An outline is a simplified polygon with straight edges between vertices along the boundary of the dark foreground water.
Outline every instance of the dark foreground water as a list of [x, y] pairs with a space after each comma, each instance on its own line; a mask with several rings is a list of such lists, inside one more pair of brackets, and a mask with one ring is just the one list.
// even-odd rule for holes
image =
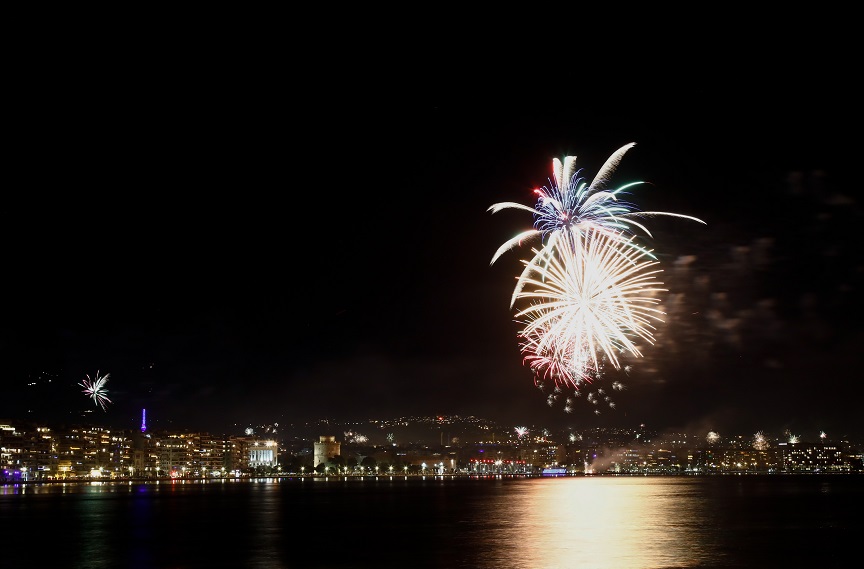
[[747, 476], [679, 477], [441, 478], [385, 477], [198, 482], [33, 484], [0, 486], [0, 567], [21, 569], [46, 567], [131, 569], [244, 568], [471, 568], [546, 569], [569, 568], [679, 568], [862, 567], [864, 556], [864, 475]]

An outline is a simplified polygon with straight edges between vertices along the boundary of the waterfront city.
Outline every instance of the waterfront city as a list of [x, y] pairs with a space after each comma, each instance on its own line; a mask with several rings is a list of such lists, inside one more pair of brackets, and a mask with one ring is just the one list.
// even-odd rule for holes
[[577, 432], [505, 427], [475, 417], [437, 416], [349, 422], [322, 420], [298, 425], [238, 427], [238, 433], [227, 434], [188, 431], [148, 430], [144, 421], [140, 429], [118, 430], [90, 424], [55, 426], [0, 419], [0, 483], [82, 480], [184, 478], [235, 478], [268, 476], [469, 475], [592, 475], [615, 474], [672, 475], [812, 473], [862, 473], [862, 447], [858, 441], [832, 440], [823, 433], [809, 439], [787, 433], [726, 436], [711, 432], [698, 436], [679, 433], [656, 433], [642, 426], [636, 429], [597, 428]]

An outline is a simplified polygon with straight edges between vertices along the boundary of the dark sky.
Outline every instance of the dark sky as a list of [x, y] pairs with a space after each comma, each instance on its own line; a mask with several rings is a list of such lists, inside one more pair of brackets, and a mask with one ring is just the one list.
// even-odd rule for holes
[[[73, 422], [81, 417], [119, 427], [135, 427], [145, 407], [152, 425], [230, 431], [246, 426], [330, 418], [387, 418], [415, 414], [474, 415], [516, 425], [649, 427], [748, 434], [758, 431], [864, 436], [860, 414], [862, 222], [860, 181], [853, 171], [860, 162], [860, 110], [849, 93], [825, 94], [826, 83], [794, 91], [751, 84], [746, 94], [724, 80], [720, 92], [707, 81], [663, 93], [635, 93], [627, 103], [598, 105], [574, 92], [567, 102], [533, 100], [514, 105], [400, 102], [396, 94], [364, 104], [272, 89], [277, 81], [245, 79], [243, 90], [225, 80], [170, 77], [143, 85], [126, 76], [106, 91], [79, 79], [72, 91], [34, 93], [8, 178], [3, 225], [5, 307], [0, 325], [2, 355], [8, 367], [0, 415]], [[666, 320], [629, 372], [609, 373], [603, 382], [621, 381], [627, 388], [614, 394], [615, 410], [577, 399], [570, 414], [536, 387], [520, 356], [509, 299], [524, 254], [516, 249], [489, 266], [497, 246], [532, 224], [530, 213], [510, 210], [491, 215], [486, 208], [504, 200], [533, 205], [532, 189], [549, 183], [552, 158], [573, 155], [590, 179], [611, 153], [635, 141], [616, 172], [612, 186], [643, 179], [629, 197], [640, 209], [684, 213], [706, 221], [656, 219], [647, 221], [664, 272]], [[107, 412], [81, 394], [81, 379], [109, 372]]]

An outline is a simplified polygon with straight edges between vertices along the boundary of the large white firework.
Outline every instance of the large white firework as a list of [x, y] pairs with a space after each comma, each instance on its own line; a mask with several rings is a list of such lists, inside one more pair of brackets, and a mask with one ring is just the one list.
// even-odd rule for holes
[[548, 256], [546, 265], [541, 268], [528, 261], [522, 261], [531, 269], [522, 279], [524, 287], [517, 292], [516, 301], [527, 300], [529, 304], [516, 313], [516, 319], [524, 324], [520, 334], [521, 348], [527, 362], [537, 375], [548, 374], [557, 382], [577, 387], [597, 376], [605, 361], [618, 370], [621, 366], [619, 354], [627, 352], [637, 357], [641, 356], [639, 341], [654, 343], [654, 323], [662, 322], [663, 314], [656, 294], [665, 290], [658, 278], [657, 262], [640, 249], [629, 246], [633, 237], [625, 238], [592, 228], [560, 240]]

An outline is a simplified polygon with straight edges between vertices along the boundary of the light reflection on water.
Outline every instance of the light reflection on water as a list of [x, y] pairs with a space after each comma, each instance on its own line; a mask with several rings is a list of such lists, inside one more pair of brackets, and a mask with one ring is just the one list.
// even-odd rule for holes
[[704, 507], [703, 500], [689, 479], [579, 477], [552, 480], [532, 479], [511, 489], [506, 511], [498, 512], [508, 520], [500, 527], [492, 527], [479, 539], [492, 566], [518, 569], [592, 567], [614, 569], [623, 568], [700, 567], [708, 558], [717, 563], [720, 554], [715, 551], [710, 510]]

